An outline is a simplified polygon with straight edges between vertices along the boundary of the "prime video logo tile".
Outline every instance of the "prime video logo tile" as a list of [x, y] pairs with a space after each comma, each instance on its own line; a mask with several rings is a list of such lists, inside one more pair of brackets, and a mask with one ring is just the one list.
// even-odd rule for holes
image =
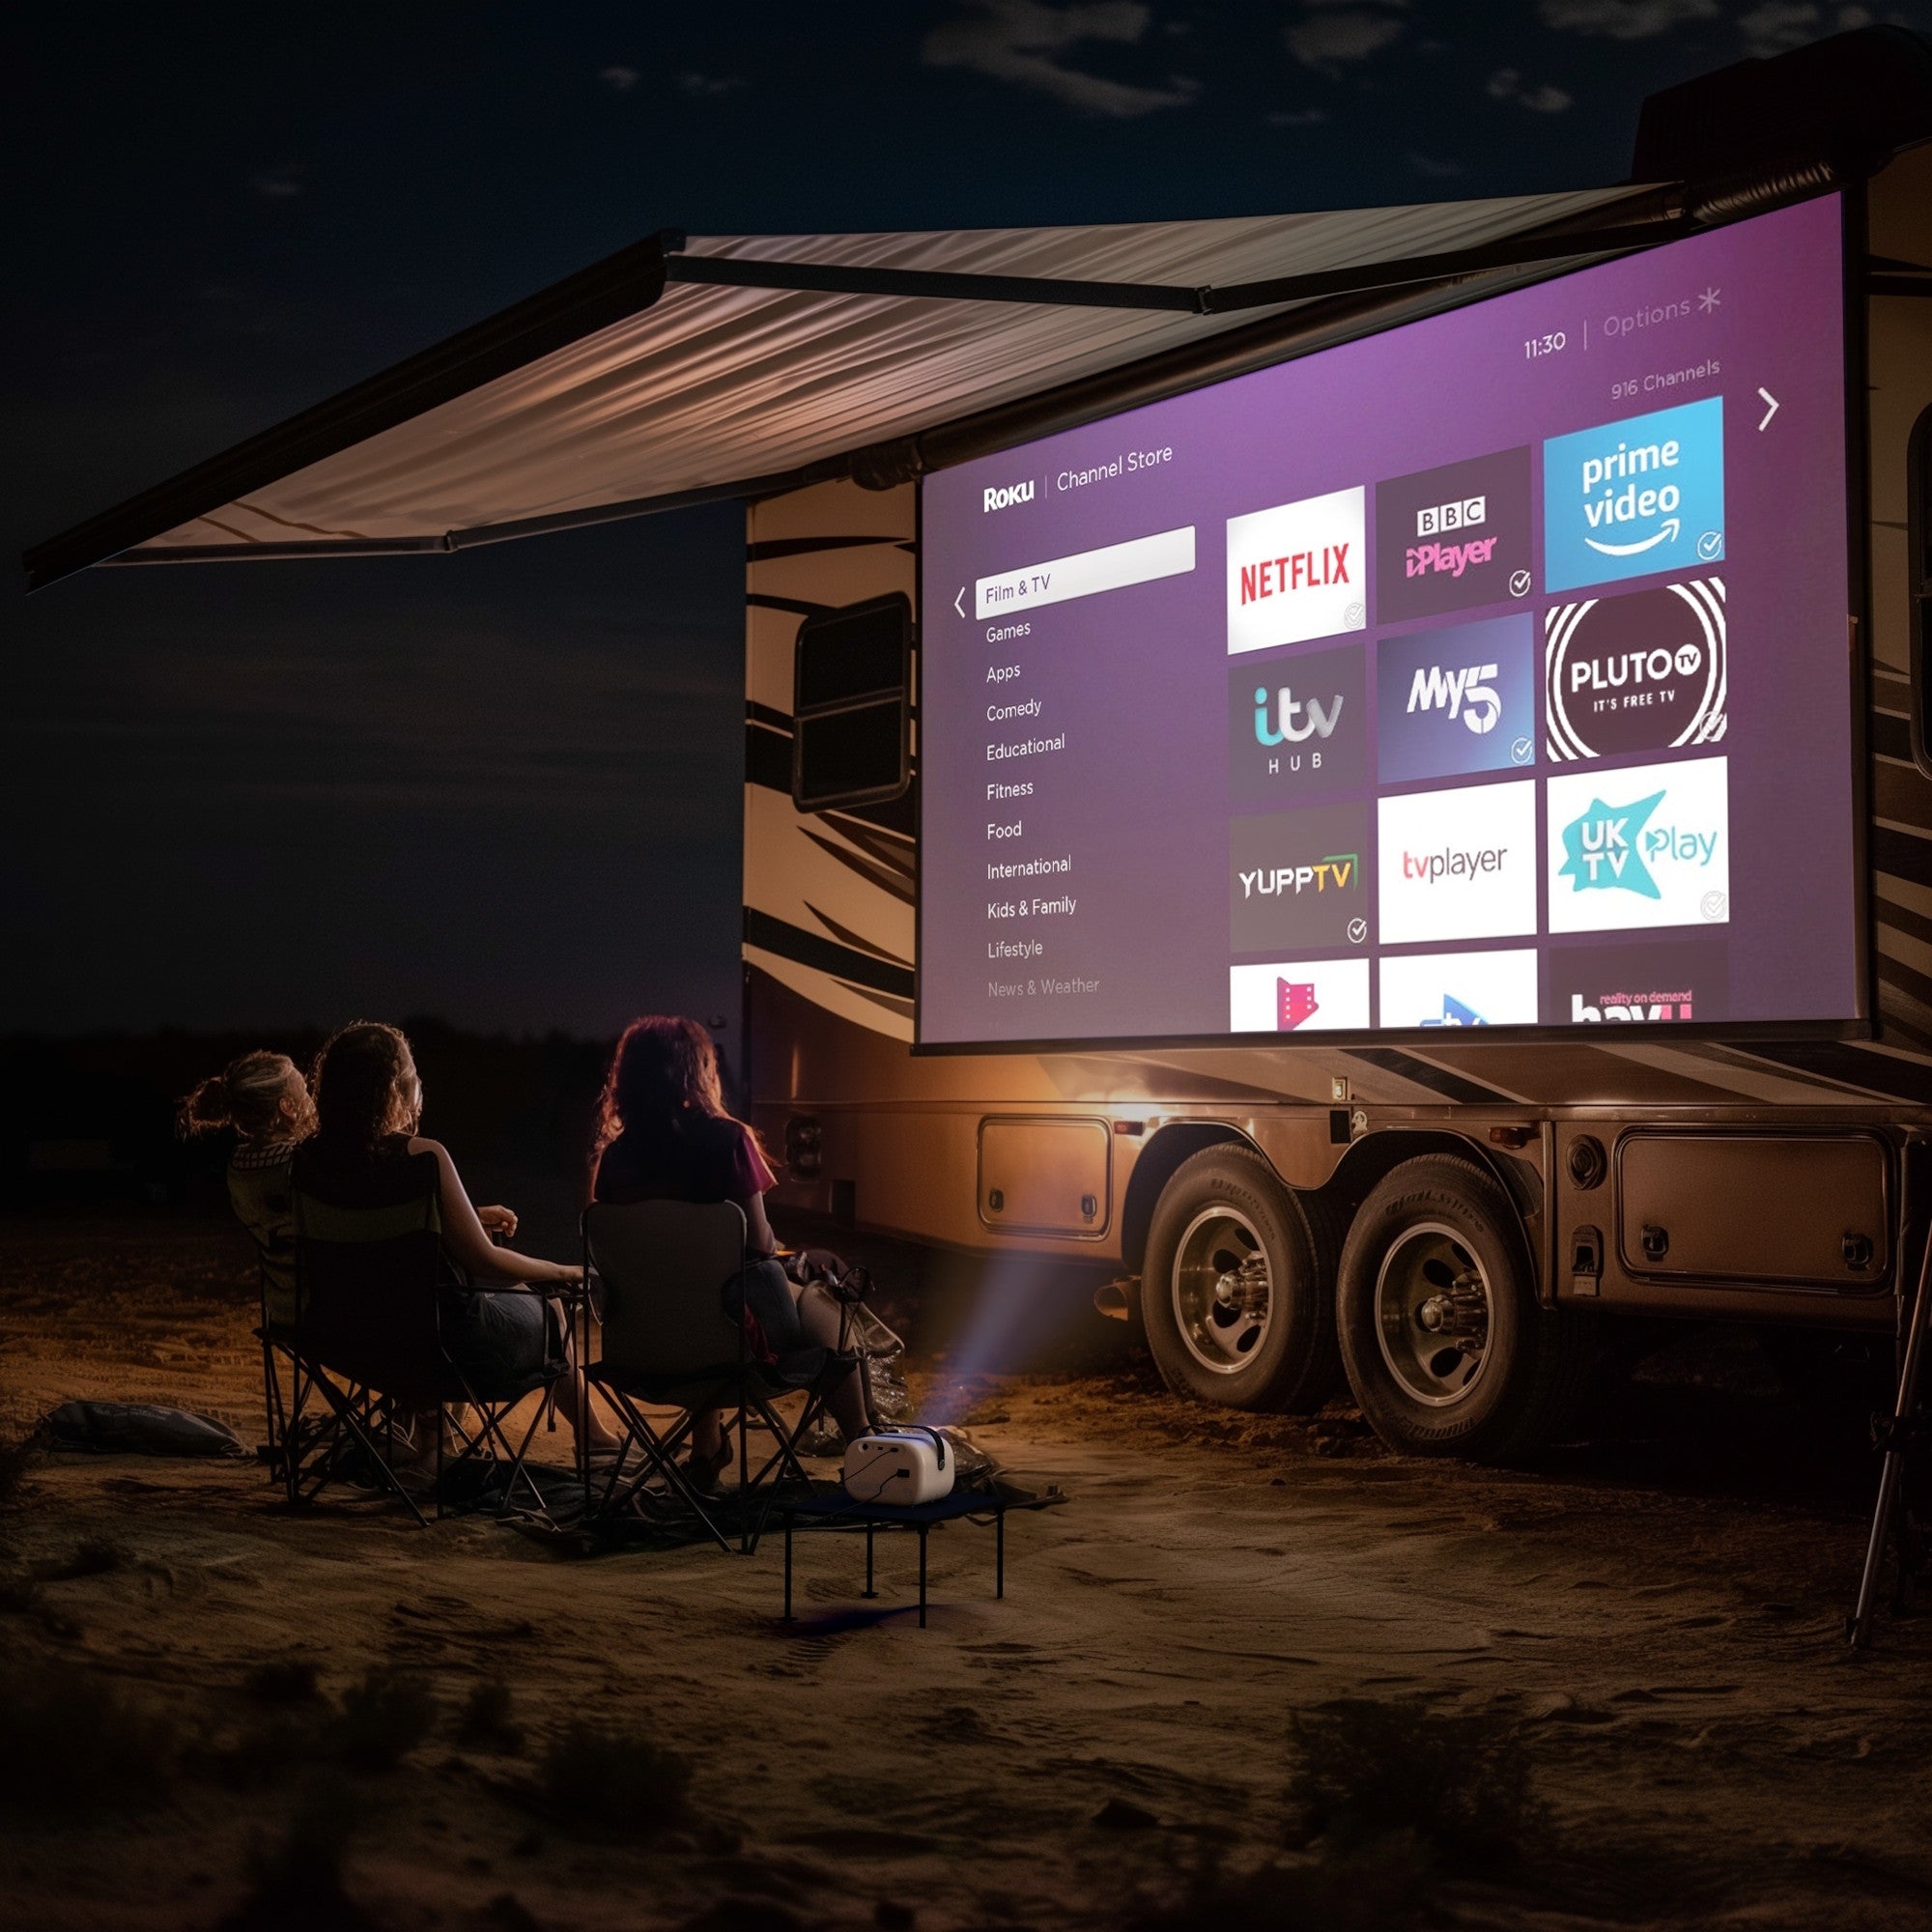
[[1544, 446], [1545, 585], [1550, 591], [1712, 564], [1722, 558], [1724, 544], [1722, 398], [1717, 397], [1548, 440]]

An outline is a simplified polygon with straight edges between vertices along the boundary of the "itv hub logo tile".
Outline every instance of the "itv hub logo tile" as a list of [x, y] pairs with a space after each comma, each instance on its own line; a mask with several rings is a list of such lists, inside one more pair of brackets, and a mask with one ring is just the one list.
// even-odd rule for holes
[[1534, 949], [1385, 956], [1379, 962], [1380, 1024], [1383, 1028], [1449, 1029], [1536, 1023], [1538, 1016], [1538, 954]]
[[1380, 640], [1377, 652], [1378, 776], [1384, 783], [1534, 766], [1536, 753], [1536, 672], [1533, 618], [1525, 612]]
[[1679, 925], [1716, 925], [1729, 920], [1727, 759], [1719, 757], [1551, 778], [1548, 783], [1548, 930], [1559, 933]]
[[1386, 797], [1378, 803], [1378, 867], [1380, 940], [1385, 944], [1528, 935], [1537, 929], [1536, 783], [1531, 780]]
[[1233, 966], [1230, 970], [1230, 1030], [1235, 1033], [1309, 1032], [1345, 1030], [1365, 1031], [1370, 1027], [1370, 970], [1366, 958]]
[[1725, 585], [1711, 577], [1603, 599], [1552, 606], [1545, 612], [1546, 745], [1551, 759], [1570, 760], [1711, 745], [1722, 740], [1727, 728], [1727, 634]]
[[1368, 898], [1363, 868], [1369, 831], [1368, 805], [1358, 801], [1233, 819], [1230, 824], [1231, 951], [1249, 952], [1361, 946], [1367, 938]]
[[1545, 586], [1550, 591], [1712, 564], [1723, 555], [1724, 502], [1722, 398], [1715, 397], [1549, 440], [1544, 445]]
[[1526, 446], [1396, 478], [1376, 486], [1378, 620], [1386, 623], [1526, 599], [1532, 587], [1530, 480], [1531, 451]]
[[1227, 525], [1228, 648], [1230, 655], [1360, 631], [1366, 624], [1365, 490], [1360, 486], [1229, 519]]
[[1357, 644], [1287, 658], [1237, 661], [1229, 670], [1230, 784], [1236, 803], [1248, 805], [1310, 797], [1360, 785], [1366, 765], [1365, 648]]

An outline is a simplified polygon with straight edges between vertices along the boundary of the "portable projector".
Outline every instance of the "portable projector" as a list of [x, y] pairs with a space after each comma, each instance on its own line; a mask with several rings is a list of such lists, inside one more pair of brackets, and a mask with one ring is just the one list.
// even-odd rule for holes
[[947, 1496], [953, 1488], [954, 1464], [943, 1435], [935, 1429], [914, 1426], [878, 1429], [855, 1438], [845, 1446], [841, 1477], [846, 1493], [858, 1502], [904, 1506], [931, 1502]]

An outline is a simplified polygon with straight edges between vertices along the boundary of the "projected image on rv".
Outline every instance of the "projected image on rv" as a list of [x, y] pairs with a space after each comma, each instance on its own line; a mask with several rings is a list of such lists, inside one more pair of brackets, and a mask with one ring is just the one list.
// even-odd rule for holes
[[1846, 1022], [1859, 1014], [1840, 205], [1831, 196], [1312, 354], [930, 476], [923, 483], [920, 1040], [955, 1045], [1501, 1027]]

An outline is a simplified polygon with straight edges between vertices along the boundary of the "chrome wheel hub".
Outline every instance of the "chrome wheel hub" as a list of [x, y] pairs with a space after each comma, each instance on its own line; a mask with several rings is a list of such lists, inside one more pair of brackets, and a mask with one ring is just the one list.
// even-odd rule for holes
[[1171, 1281], [1172, 1306], [1179, 1337], [1196, 1362], [1213, 1374], [1232, 1375], [1244, 1368], [1265, 1337], [1271, 1317], [1272, 1286], [1267, 1258], [1260, 1236], [1243, 1212], [1219, 1204], [1202, 1210], [1190, 1222], [1177, 1244]]
[[1492, 1306], [1491, 1289], [1483, 1266], [1456, 1229], [1440, 1223], [1421, 1223], [1403, 1232], [1389, 1247], [1378, 1275], [1375, 1309], [1378, 1336], [1385, 1366], [1405, 1394], [1429, 1407], [1446, 1407], [1466, 1400], [1483, 1375]]

